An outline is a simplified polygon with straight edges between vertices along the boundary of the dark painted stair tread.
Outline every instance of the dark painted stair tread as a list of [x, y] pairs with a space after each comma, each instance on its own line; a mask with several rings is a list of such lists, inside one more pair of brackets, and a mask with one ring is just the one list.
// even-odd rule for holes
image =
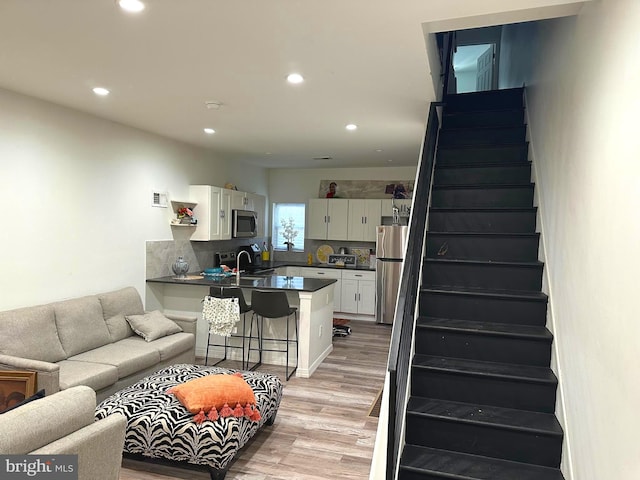
[[435, 369], [477, 376], [492, 377], [498, 377], [506, 379], [518, 380], [531, 383], [550, 384], [557, 383], [557, 378], [549, 368], [515, 364], [500, 363], [445, 357], [439, 357], [427, 355], [415, 354], [413, 361], [413, 368]]
[[[525, 141], [525, 142], [502, 143], [495, 145], [491, 144], [473, 145], [447, 145], [439, 146], [437, 150], [463, 150], [467, 151], [480, 150], [484, 151], [489, 150], [500, 150], [511, 149], [515, 147], [528, 147], [529, 142]], [[521, 160], [524, 162], [529, 162], [528, 158], [527, 160]]]
[[429, 212], [444, 213], [456, 213], [465, 212], [478, 213], [489, 212], [487, 213], [500, 212], [529, 213], [537, 211], [537, 207], [509, 207], [497, 206], [495, 207], [483, 207], [479, 208], [463, 207], [431, 207]]
[[484, 322], [469, 320], [451, 319], [422, 316], [418, 318], [417, 327], [434, 329], [446, 331], [459, 331], [470, 332], [487, 335], [545, 340], [553, 339], [553, 336], [546, 327], [525, 325]]
[[492, 238], [509, 238], [513, 237], [518, 238], [538, 238], [540, 234], [536, 232], [530, 233], [526, 233], [516, 232], [512, 233], [508, 232], [460, 232], [456, 231], [452, 232], [440, 231], [428, 231], [428, 235], [440, 236], [469, 237], [481, 238], [485, 237]]
[[515, 429], [547, 436], [563, 436], [563, 431], [554, 414], [544, 413], [485, 405], [473, 404], [421, 397], [411, 396], [407, 406], [407, 414], [428, 415], [451, 421], [458, 421], [466, 423], [476, 423], [511, 430]]
[[432, 258], [428, 257], [422, 261], [426, 263], [435, 263], [458, 264], [486, 266], [514, 266], [526, 268], [539, 268], [543, 266], [543, 262], [538, 261], [532, 262], [517, 262], [495, 261], [465, 259], [454, 259]]
[[499, 161], [493, 160], [484, 163], [475, 162], [448, 164], [435, 165], [436, 172], [438, 170], [445, 170], [449, 169], [454, 170], [473, 168], [481, 169], [489, 167], [514, 168], [526, 168], [532, 165], [530, 161], [522, 162]]
[[407, 444], [404, 449], [401, 461], [401, 469], [413, 471], [417, 473], [424, 472], [442, 473], [442, 478], [456, 480], [565, 480], [559, 469], [474, 455]]
[[518, 290], [487, 289], [479, 288], [452, 286], [439, 286], [437, 287], [422, 287], [421, 291], [439, 293], [462, 294], [501, 298], [518, 299], [540, 301], [546, 302], [548, 299], [547, 295], [541, 292], [534, 291]]
[[507, 189], [528, 187], [533, 189], [535, 185], [530, 182], [519, 184], [506, 184], [488, 185], [484, 184], [470, 185], [462, 185], [454, 184], [448, 185], [444, 184], [434, 185], [433, 190], [447, 189], [456, 190], [482, 190]]

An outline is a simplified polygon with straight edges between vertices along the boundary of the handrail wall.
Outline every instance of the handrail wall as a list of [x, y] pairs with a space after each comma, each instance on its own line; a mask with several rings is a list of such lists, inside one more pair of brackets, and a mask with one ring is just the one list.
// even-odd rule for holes
[[407, 384], [413, 335], [415, 312], [418, 296], [422, 253], [424, 247], [427, 215], [439, 125], [439, 120], [436, 108], [441, 103], [431, 102], [426, 133], [414, 193], [406, 251], [395, 314], [390, 347], [388, 366], [390, 392], [389, 392], [386, 476], [387, 480], [393, 480], [401, 445], [401, 436], [407, 393]]

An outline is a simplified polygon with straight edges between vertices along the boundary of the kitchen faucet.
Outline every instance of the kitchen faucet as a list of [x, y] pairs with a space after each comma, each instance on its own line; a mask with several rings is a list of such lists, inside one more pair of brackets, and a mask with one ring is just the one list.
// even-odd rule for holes
[[236, 285], [240, 286], [240, 258], [243, 253], [246, 254], [248, 259], [249, 263], [252, 263], [251, 257], [248, 251], [244, 250], [241, 250], [236, 257], [237, 262], [236, 269]]

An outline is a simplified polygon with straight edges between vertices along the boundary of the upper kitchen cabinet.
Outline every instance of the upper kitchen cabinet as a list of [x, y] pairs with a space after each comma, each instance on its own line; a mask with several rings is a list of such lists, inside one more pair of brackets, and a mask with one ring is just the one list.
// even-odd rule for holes
[[211, 240], [224, 240], [231, 239], [231, 194], [231, 190], [213, 186], [205, 185], [192, 185], [190, 188], [190, 196], [192, 200], [198, 204], [197, 226], [190, 240], [208, 241]]
[[309, 204], [306, 229], [306, 238], [313, 239], [348, 240], [348, 200], [344, 199], [309, 199]]
[[348, 240], [376, 242], [376, 227], [380, 224], [382, 213], [381, 200], [371, 199], [348, 199]]
[[394, 203], [398, 210], [399, 216], [404, 217], [408, 217], [410, 213], [411, 207], [411, 199], [386, 199], [381, 201], [382, 203], [382, 216], [387, 217], [393, 217], [393, 207]]

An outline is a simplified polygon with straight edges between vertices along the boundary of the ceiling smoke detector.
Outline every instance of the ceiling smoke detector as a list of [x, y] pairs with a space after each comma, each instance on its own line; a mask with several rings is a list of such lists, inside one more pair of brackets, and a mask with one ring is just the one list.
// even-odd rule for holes
[[205, 104], [206, 108], [212, 110], [218, 110], [222, 105], [222, 103], [218, 101], [206, 101]]

